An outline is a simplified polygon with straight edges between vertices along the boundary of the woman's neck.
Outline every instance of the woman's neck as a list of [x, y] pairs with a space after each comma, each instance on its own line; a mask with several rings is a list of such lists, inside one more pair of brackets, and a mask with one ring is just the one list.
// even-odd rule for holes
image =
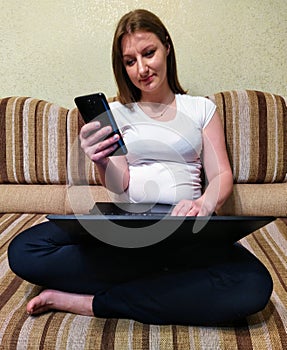
[[168, 85], [167, 87], [163, 88], [162, 88], [156, 92], [155, 91], [147, 92], [142, 92], [141, 98], [139, 102], [144, 103], [164, 104], [166, 105], [170, 103], [170, 101], [174, 98], [174, 94]]
[[170, 91], [168, 95], [161, 98], [154, 98], [153, 97], [152, 102], [150, 98], [147, 103], [145, 99], [138, 102], [138, 105], [143, 112], [151, 118], [154, 119], [161, 121], [167, 121], [171, 120], [175, 117], [176, 113], [176, 104], [175, 95], [174, 93]]

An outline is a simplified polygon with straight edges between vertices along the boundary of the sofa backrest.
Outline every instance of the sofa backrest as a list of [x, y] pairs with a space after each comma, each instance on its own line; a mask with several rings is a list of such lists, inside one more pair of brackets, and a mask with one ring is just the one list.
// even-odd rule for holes
[[10, 183], [15, 184], [56, 184], [85, 183], [95, 184], [98, 183], [96, 168], [93, 163], [89, 161], [80, 148], [78, 137], [79, 131], [83, 123], [82, 118], [80, 117], [76, 108], [70, 110], [42, 100], [26, 97], [10, 97], [0, 99], [0, 184]]
[[[0, 99], [0, 184], [6, 183], [23, 184], [99, 184], [97, 170], [93, 163], [87, 159], [80, 147], [78, 136], [83, 122], [76, 108], [70, 110], [42, 100], [26, 97], [11, 97]], [[287, 181], [287, 112], [286, 101], [281, 96], [252, 90], [228, 91], [207, 96], [215, 102], [222, 117], [226, 138], [228, 152], [233, 171], [235, 183], [267, 183]]]
[[215, 102], [221, 115], [225, 131], [227, 148], [233, 172], [234, 179], [234, 183], [264, 183], [287, 182], [287, 113], [286, 100], [281, 96], [269, 93], [251, 90], [236, 90], [217, 93], [208, 97]]

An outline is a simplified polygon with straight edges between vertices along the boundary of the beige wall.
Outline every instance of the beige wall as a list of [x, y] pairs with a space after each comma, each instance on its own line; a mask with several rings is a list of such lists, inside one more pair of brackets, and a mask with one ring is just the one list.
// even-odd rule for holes
[[182, 85], [195, 95], [205, 95], [224, 90], [248, 88], [269, 91], [287, 96], [287, 0], [148, 0], [144, 1], [134, 0], [16, 0], [6, 1], [2, 0], [0, 15], [0, 97], [15, 95], [31, 96], [45, 99], [67, 107], [74, 106], [73, 99], [76, 95], [102, 90], [109, 96], [116, 93], [110, 58], [112, 37], [117, 22], [122, 14], [135, 8], [144, 8], [152, 10], [164, 21], [170, 32], [176, 48], [179, 74]]

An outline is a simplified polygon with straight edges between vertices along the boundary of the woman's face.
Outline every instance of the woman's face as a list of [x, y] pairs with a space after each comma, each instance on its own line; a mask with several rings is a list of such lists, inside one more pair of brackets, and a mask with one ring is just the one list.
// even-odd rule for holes
[[169, 47], [164, 46], [157, 36], [154, 33], [141, 31], [138, 31], [134, 33], [125, 35], [122, 40], [122, 45], [123, 63], [126, 69], [128, 75], [131, 81], [142, 93], [142, 98], [146, 95], [151, 93], [155, 94], [161, 91], [165, 93], [169, 87], [167, 79], [167, 57], [169, 53]]

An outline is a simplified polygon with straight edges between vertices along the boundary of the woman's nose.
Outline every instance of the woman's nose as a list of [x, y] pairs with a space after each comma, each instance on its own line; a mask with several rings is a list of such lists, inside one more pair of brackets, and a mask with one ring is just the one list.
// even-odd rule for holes
[[138, 70], [139, 74], [143, 76], [147, 74], [148, 70], [148, 66], [145, 61], [144, 59], [139, 59], [138, 62]]

